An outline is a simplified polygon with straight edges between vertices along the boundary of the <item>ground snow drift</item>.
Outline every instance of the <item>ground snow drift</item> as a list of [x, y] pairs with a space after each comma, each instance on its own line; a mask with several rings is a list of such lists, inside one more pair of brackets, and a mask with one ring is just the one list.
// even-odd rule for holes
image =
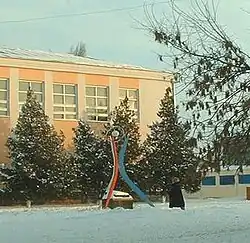
[[250, 221], [250, 202], [237, 199], [235, 200], [191, 200], [187, 202], [187, 210], [184, 211], [176, 209], [170, 210], [167, 204], [157, 204], [154, 209], [144, 204], [136, 205], [134, 210], [115, 209], [113, 210], [99, 210], [97, 206], [89, 207], [56, 207], [25, 209], [0, 209], [0, 242], [7, 243], [105, 243], [196, 243], [232, 243], [236, 242], [245, 243], [249, 243]]

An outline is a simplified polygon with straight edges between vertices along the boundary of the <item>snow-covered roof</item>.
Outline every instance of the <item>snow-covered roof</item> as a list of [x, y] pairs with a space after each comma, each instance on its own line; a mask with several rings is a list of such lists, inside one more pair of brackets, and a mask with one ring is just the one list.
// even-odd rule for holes
[[157, 70], [153, 70], [141, 67], [142, 66], [137, 66], [125, 64], [119, 64], [89, 57], [82, 57], [76, 56], [72, 54], [62, 53], [56, 53], [47, 51], [35, 50], [27, 50], [19, 48], [11, 48], [3, 46], [1, 47], [0, 48], [0, 58], [4, 58], [21, 59], [27, 60], [46, 61], [51, 62], [68, 63], [84, 65], [98, 66], [118, 68], [129, 69], [149, 71], [155, 71]]

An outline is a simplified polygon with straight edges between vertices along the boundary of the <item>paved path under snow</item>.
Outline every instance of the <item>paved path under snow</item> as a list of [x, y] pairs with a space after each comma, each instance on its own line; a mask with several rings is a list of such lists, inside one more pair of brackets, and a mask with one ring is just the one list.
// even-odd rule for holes
[[7, 243], [167, 243], [250, 243], [250, 203], [245, 201], [234, 200], [227, 202], [224, 200], [209, 200], [205, 201], [194, 201], [188, 202], [188, 207], [186, 211], [174, 210], [169, 210], [167, 205], [158, 204], [155, 209], [144, 205], [137, 206], [134, 210], [120, 210], [86, 211], [79, 208], [56, 208], [22, 211], [21, 209], [11, 210], [0, 210], [0, 242]]

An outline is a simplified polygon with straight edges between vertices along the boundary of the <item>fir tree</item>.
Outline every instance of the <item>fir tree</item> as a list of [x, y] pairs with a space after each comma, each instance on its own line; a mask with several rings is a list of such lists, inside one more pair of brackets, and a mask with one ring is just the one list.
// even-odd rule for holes
[[111, 148], [110, 144], [108, 140], [102, 138], [98, 138], [97, 142], [96, 151], [96, 161], [95, 165], [92, 169], [92, 183], [95, 192], [97, 193], [98, 197], [101, 197], [108, 185], [112, 175], [113, 163], [113, 159], [111, 155]]
[[167, 89], [163, 99], [161, 101], [159, 110], [157, 114], [159, 118], [159, 121], [154, 122], [150, 127], [151, 132], [147, 137], [144, 143], [144, 164], [142, 164], [144, 171], [142, 173], [150, 185], [151, 190], [160, 189], [164, 191], [171, 182], [172, 177], [178, 177], [184, 185], [185, 189], [189, 191], [195, 191], [199, 189], [200, 181], [200, 174], [196, 171], [198, 164], [198, 160], [194, 153], [193, 147], [191, 145], [187, 136], [188, 130], [178, 121], [178, 117], [174, 105], [173, 97], [171, 95], [171, 90]]
[[58, 181], [55, 173], [57, 168], [61, 161], [61, 157], [63, 149], [63, 136], [59, 136], [53, 127], [49, 123], [49, 117], [45, 115], [45, 113], [41, 106], [35, 97], [32, 90], [28, 90], [26, 102], [23, 106], [15, 127], [12, 131], [10, 136], [9, 136], [6, 144], [9, 150], [9, 154], [15, 174], [9, 182], [9, 186], [13, 192], [23, 192], [27, 198], [33, 199], [53, 197], [56, 193], [54, 187]]
[[80, 181], [79, 180], [79, 176], [81, 172], [81, 167], [80, 169], [79, 165], [75, 159], [74, 153], [67, 151], [65, 151], [62, 156], [62, 160], [61, 164], [56, 167], [55, 176], [57, 180], [56, 189], [58, 198], [70, 198], [79, 192], [79, 190], [81, 187]]
[[[75, 134], [74, 140], [75, 148], [75, 154], [77, 163], [80, 169], [79, 178], [81, 189], [86, 195], [93, 193], [98, 197], [103, 189], [103, 187], [107, 186], [107, 181], [110, 175], [110, 167], [111, 158], [109, 158], [110, 151], [111, 151], [108, 147], [106, 142], [102, 139], [97, 138], [89, 125], [84, 121], [80, 120], [76, 129], [74, 130]], [[110, 150], [107, 153], [107, 149]]]
[[87, 192], [91, 186], [91, 177], [89, 177], [89, 171], [95, 162], [96, 139], [96, 138], [94, 134], [89, 125], [82, 120], [80, 120], [76, 129], [74, 129], [75, 136], [73, 139], [75, 147], [75, 155], [76, 161], [79, 167], [79, 180], [80, 186], [82, 191]]

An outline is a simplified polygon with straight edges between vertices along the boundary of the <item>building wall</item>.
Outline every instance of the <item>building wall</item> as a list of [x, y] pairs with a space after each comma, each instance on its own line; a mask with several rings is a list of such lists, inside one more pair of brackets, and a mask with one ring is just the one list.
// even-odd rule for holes
[[140, 111], [139, 109], [140, 117], [140, 131], [142, 135], [143, 140], [144, 139], [148, 131], [148, 125], [150, 124], [157, 119], [157, 113], [159, 109], [160, 101], [163, 97], [166, 90], [166, 83], [161, 81], [156, 81], [152, 82], [149, 80], [140, 79], [139, 84], [139, 88], [140, 92], [139, 93]]
[[[245, 169], [243, 174], [240, 174], [236, 173], [236, 170], [225, 171], [221, 171], [219, 174], [214, 172], [213, 173], [209, 173], [203, 181], [202, 186], [201, 184], [201, 189], [199, 192], [192, 194], [188, 194], [184, 192], [185, 197], [188, 198], [226, 198], [235, 197], [246, 198], [246, 188], [250, 186], [250, 169]], [[210, 179], [214, 179], [215, 183], [205, 183], [206, 178]], [[230, 176], [226, 178], [230, 180], [224, 180], [224, 182], [221, 181], [224, 176], [225, 179], [225, 176]], [[243, 178], [241, 177], [245, 177], [245, 181], [241, 179]]]
[[[111, 111], [115, 106], [119, 105], [120, 99], [119, 89], [129, 89], [138, 91], [138, 113], [141, 132], [143, 139], [148, 131], [147, 126], [157, 119], [156, 114], [159, 107], [160, 98], [162, 98], [166, 88], [172, 85], [171, 80], [171, 75], [169, 74], [151, 71], [102, 67], [60, 63], [0, 58], [0, 79], [8, 79], [8, 89], [9, 111], [8, 115], [4, 116], [0, 116], [0, 124], [4, 124], [0, 128], [0, 132], [3, 136], [0, 139], [0, 146], [2, 153], [0, 151], [0, 163], [6, 161], [6, 148], [3, 148], [11, 127], [15, 126], [19, 112], [19, 81], [28, 81], [33, 85], [37, 82], [41, 82], [43, 86], [42, 95], [44, 99], [42, 102], [46, 113], [50, 118], [50, 122], [53, 123], [57, 131], [63, 131], [66, 138], [66, 147], [72, 147], [73, 128], [77, 127], [77, 119], [82, 118], [87, 119], [87, 108], [86, 87], [94, 86], [102, 88], [107, 86], [108, 94], [108, 110]], [[54, 94], [53, 84], [64, 84], [64, 93], [68, 86], [75, 86], [76, 90], [74, 95], [76, 102], [73, 107], [67, 109], [76, 109], [77, 117], [73, 119], [65, 119], [65, 113], [63, 119], [54, 117], [54, 109], [61, 109], [54, 106], [54, 100], [58, 94]], [[91, 126], [99, 132], [105, 122], [101, 121], [90, 121]]]
[[72, 139], [74, 135], [73, 128], [75, 128], [77, 125], [77, 121], [58, 120], [54, 120], [54, 125], [57, 132], [60, 133], [60, 131], [63, 132], [63, 133], [65, 137], [65, 145], [68, 149], [69, 148], [73, 147], [73, 143]]

